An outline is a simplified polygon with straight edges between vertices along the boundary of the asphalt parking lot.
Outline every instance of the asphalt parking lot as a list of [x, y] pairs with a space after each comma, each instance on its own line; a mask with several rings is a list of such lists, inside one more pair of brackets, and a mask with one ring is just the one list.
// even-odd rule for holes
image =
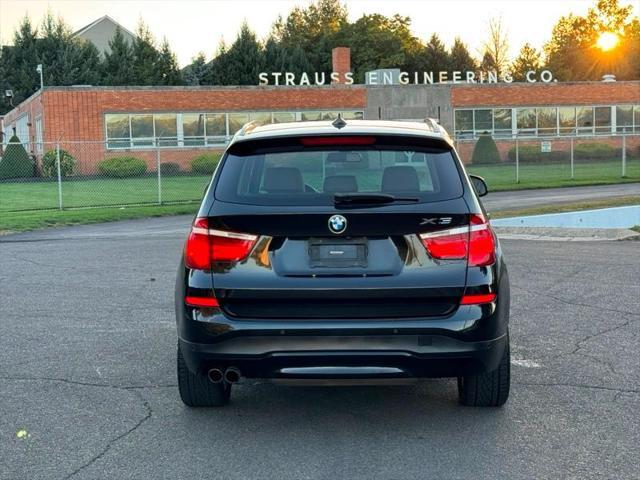
[[0, 479], [287, 478], [397, 478], [639, 478], [640, 404], [640, 242], [595, 242], [503, 241], [512, 280], [513, 383], [510, 401], [501, 410], [458, 407], [455, 380], [428, 380], [411, 387], [285, 387], [266, 384], [237, 386], [230, 405], [222, 409], [187, 409], [180, 401], [175, 383], [175, 332], [172, 299], [177, 260], [189, 219], [178, 217], [63, 229], [0, 237]]

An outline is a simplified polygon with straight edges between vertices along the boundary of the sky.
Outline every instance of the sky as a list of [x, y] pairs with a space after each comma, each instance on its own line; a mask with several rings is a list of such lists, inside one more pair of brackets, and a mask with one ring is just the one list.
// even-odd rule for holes
[[[129, 30], [134, 31], [141, 17], [159, 42], [165, 36], [177, 56], [180, 66], [187, 65], [199, 51], [203, 51], [208, 59], [212, 57], [221, 39], [229, 43], [233, 42], [244, 19], [261, 38], [266, 38], [278, 14], [284, 16], [297, 5], [304, 6], [310, 4], [307, 0], [73, 0], [0, 0], [0, 43], [10, 44], [15, 29], [26, 14], [38, 24], [48, 10], [62, 17], [75, 31], [106, 14], [113, 18]], [[438, 34], [447, 46], [451, 46], [455, 37], [460, 36], [469, 46], [473, 55], [480, 56], [479, 50], [487, 35], [489, 19], [500, 16], [508, 34], [511, 57], [515, 57], [523, 44], [529, 42], [538, 49], [549, 39], [553, 26], [560, 16], [572, 13], [582, 15], [594, 4], [594, 0], [346, 0], [350, 21], [355, 20], [364, 14], [379, 13], [390, 16], [396, 13], [411, 17], [413, 34], [425, 41], [434, 33]], [[640, 14], [640, 3], [621, 0], [622, 4], [635, 3], [635, 15]]]

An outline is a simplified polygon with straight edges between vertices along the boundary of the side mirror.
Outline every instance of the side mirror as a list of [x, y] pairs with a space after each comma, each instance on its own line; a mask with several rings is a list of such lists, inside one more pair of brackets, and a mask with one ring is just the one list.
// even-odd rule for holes
[[481, 197], [487, 195], [488, 191], [488, 187], [485, 181], [482, 177], [475, 175], [469, 175], [473, 186], [478, 196]]

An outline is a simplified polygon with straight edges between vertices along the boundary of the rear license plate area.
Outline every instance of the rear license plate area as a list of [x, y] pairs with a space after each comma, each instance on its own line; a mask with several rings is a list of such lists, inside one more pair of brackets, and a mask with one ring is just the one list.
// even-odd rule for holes
[[355, 267], [366, 268], [368, 251], [367, 242], [366, 238], [343, 239], [345, 238], [335, 239], [314, 238], [309, 240], [309, 266], [312, 268], [344, 268]]

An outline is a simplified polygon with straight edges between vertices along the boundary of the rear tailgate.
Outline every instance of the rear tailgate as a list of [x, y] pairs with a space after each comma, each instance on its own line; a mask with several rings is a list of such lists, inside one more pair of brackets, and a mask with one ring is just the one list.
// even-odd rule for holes
[[[250, 252], [237, 262], [212, 262], [213, 283], [216, 296], [227, 315], [243, 318], [386, 318], [440, 316], [452, 312], [460, 301], [466, 282], [466, 258], [438, 259], [428, 253], [418, 235], [468, 225], [468, 208], [464, 200], [460, 169], [449, 145], [441, 139], [398, 136], [353, 136], [297, 137], [242, 142], [232, 145], [221, 165], [208, 218], [209, 229], [257, 236]], [[340, 201], [341, 194], [357, 198], [349, 206]], [[375, 198], [362, 204], [362, 195]]]
[[[226, 313], [231, 316], [251, 318], [384, 318], [446, 315], [455, 309], [464, 290], [466, 278], [466, 260], [435, 260], [428, 255], [417, 234], [442, 229], [438, 222], [446, 222], [448, 228], [467, 223], [466, 205], [462, 199], [415, 208], [389, 206], [357, 211], [330, 211], [309, 213], [309, 209], [264, 207], [256, 214], [256, 208], [215, 202], [210, 219], [210, 227], [260, 235], [254, 248], [246, 259], [236, 263], [214, 263], [212, 272], [215, 294]], [[348, 236], [330, 235], [328, 219], [337, 212], [348, 220]], [[225, 215], [225, 210], [234, 210], [234, 215]], [[251, 214], [237, 212], [242, 209], [251, 210]]]

